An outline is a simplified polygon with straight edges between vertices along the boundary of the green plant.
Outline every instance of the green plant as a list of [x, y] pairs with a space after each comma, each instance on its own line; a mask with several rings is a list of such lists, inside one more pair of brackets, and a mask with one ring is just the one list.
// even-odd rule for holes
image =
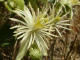
[[[45, 56], [47, 55], [47, 53], [48, 47], [46, 42], [48, 42], [48, 39], [46, 38], [58, 37], [59, 34], [60, 37], [62, 37], [62, 35], [61, 30], [63, 29], [72, 30], [66, 27], [69, 26], [70, 26], [69, 21], [70, 21], [68, 17], [65, 17], [69, 14], [71, 13], [69, 12], [72, 12], [72, 5], [68, 5], [66, 2], [61, 0], [62, 1], [57, 1], [59, 0], [55, 1], [52, 7], [52, 8], [49, 9], [47, 8], [44, 9], [43, 7], [41, 12], [40, 10], [39, 12], [39, 8], [36, 13], [33, 8], [32, 8], [30, 4], [29, 7], [29, 8], [25, 6], [23, 10], [19, 9], [13, 10], [13, 12], [20, 16], [22, 19], [20, 20], [21, 19], [11, 18], [9, 19], [13, 21], [20, 23], [17, 25], [12, 27], [11, 29], [17, 29], [13, 32], [15, 33], [14, 36], [16, 36], [18, 40], [22, 40], [20, 42], [20, 46], [18, 54], [16, 58], [16, 60], [21, 60], [25, 54], [26, 54], [29, 49], [30, 49], [30, 51], [34, 51], [36, 50], [32, 48], [32, 49], [29, 48], [35, 43], [36, 43], [39, 49], [37, 52], [39, 52], [40, 49], [41, 54]], [[57, 35], [51, 34], [56, 31], [58, 33], [58, 35]], [[34, 56], [34, 54], [32, 54], [32, 52], [29, 53], [31, 54], [29, 55]], [[49, 14], [48, 11], [48, 10], [50, 10]], [[74, 16], [72, 14], [70, 15]]]
[[[10, 20], [15, 21], [19, 23], [21, 23], [17, 25], [12, 27], [11, 29], [12, 29], [16, 28], [15, 33], [14, 31], [15, 35], [13, 35], [17, 37], [17, 39], [21, 39], [20, 44], [20, 46], [18, 54], [16, 58], [16, 60], [21, 60], [23, 57], [33, 44], [34, 43], [36, 43], [38, 47], [42, 54], [42, 55], [46, 56], [47, 54], [48, 47], [46, 43], [47, 41], [48, 43], [48, 39], [46, 38], [59, 37], [56, 35], [52, 34], [52, 32], [57, 31], [61, 37], [61, 33], [59, 31], [60, 28], [66, 29], [70, 30], [67, 28], [63, 26], [71, 25], [65, 22], [67, 22], [70, 20], [63, 20], [62, 22], [63, 17], [61, 17], [58, 15], [54, 16], [56, 15], [54, 15], [55, 13], [50, 14], [50, 17], [47, 12], [48, 10], [49, 9], [45, 9], [41, 11], [40, 12], [38, 8], [37, 13], [37, 15], [35, 12], [31, 6], [32, 5], [29, 5], [30, 11], [25, 5], [24, 10], [21, 10], [19, 9], [12, 11], [21, 17], [23, 18], [23, 20], [19, 20], [14, 18], [10, 18]], [[50, 12], [54, 12], [53, 8]], [[34, 51], [34, 50], [35, 49], [31, 50]]]
[[33, 9], [32, 8], [33, 7], [30, 7], [31, 9], [31, 13], [27, 7], [26, 8], [25, 6], [24, 11], [18, 9], [14, 11], [16, 13], [25, 20], [23, 21], [13, 18], [9, 18], [13, 21], [15, 21], [20, 23], [22, 23], [11, 28], [12, 29], [17, 28], [15, 32], [13, 33], [17, 33], [14, 35], [17, 36], [17, 39], [21, 39], [22, 37], [22, 40], [20, 42], [20, 47], [16, 60], [18, 60], [22, 59], [25, 54], [30, 47], [35, 41], [36, 43], [38, 46], [38, 47], [44, 56], [45, 55], [47, 54], [47, 49], [48, 49], [45, 39], [46, 41], [46, 37], [56, 36], [47, 31], [54, 31], [52, 28], [51, 30], [49, 29], [51, 26], [51, 24], [48, 24], [49, 18], [45, 16], [47, 16], [47, 11], [43, 12], [40, 12], [38, 8], [37, 16], [35, 13]]

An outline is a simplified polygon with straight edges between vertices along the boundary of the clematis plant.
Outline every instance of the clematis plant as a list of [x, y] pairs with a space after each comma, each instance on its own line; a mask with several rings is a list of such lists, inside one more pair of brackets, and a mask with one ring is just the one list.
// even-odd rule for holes
[[61, 13], [62, 15], [67, 13], [68, 12], [70, 16], [69, 16], [71, 20], [73, 16], [73, 8], [71, 8], [75, 5], [80, 5], [80, 1], [78, 0], [56, 0], [55, 6], [57, 7], [55, 9], [58, 11], [63, 10], [65, 12]]
[[51, 10], [50, 8], [50, 16], [49, 17], [51, 21], [48, 23], [52, 24], [52, 26], [56, 32], [57, 32], [60, 37], [62, 37], [62, 34], [60, 30], [62, 29], [67, 30], [72, 30], [68, 28], [67, 27], [67, 26], [71, 26], [72, 25], [68, 22], [70, 22], [69, 18], [66, 18], [66, 17], [68, 14], [68, 12], [64, 14], [61, 16], [61, 13], [65, 12], [60, 8], [57, 12], [57, 15], [56, 13], [54, 5], [53, 6]]
[[71, 19], [72, 19], [73, 13], [73, 6], [78, 5], [80, 5], [80, 1], [78, 0], [61, 0], [61, 2], [63, 6], [66, 10], [66, 11], [69, 10], [71, 14], [69, 15], [71, 15]]
[[50, 37], [51, 38], [53, 36], [57, 37], [57, 36], [50, 33], [49, 31], [53, 31], [55, 30], [51, 29], [50, 30], [51, 24], [47, 23], [49, 22], [49, 18], [47, 16], [47, 11], [41, 12], [40, 13], [39, 8], [37, 14], [35, 12], [31, 6], [30, 7], [30, 11], [25, 5], [24, 10], [22, 10], [18, 9], [13, 11], [14, 12], [18, 15], [23, 18], [24, 21], [19, 20], [14, 18], [10, 18], [10, 20], [15, 21], [19, 23], [21, 23], [17, 25], [10, 28], [12, 29], [16, 28], [15, 32], [14, 30], [15, 35], [13, 35], [17, 37], [17, 39], [21, 39], [20, 44], [20, 46], [18, 54], [16, 58], [16, 60], [21, 60], [31, 46], [34, 42], [35, 42], [42, 53], [44, 56], [45, 54], [46, 56], [48, 47], [46, 43], [47, 38], [45, 37]]
[[[35, 12], [31, 6], [30, 4], [29, 7], [29, 8], [25, 6], [24, 9], [25, 10], [21, 10], [19, 9], [12, 11], [15, 13], [20, 16], [23, 20], [18, 19], [14, 18], [10, 18], [10, 20], [20, 23], [17, 25], [10, 28], [13, 29], [17, 29], [13, 32], [15, 33], [14, 36], [16, 36], [19, 41], [20, 39], [20, 46], [18, 54], [16, 58], [16, 60], [21, 60], [23, 57], [34, 43], [36, 43], [39, 49], [42, 54], [42, 55], [46, 56], [47, 55], [48, 45], [47, 47], [48, 38], [57, 37], [59, 36], [52, 34], [52, 32], [57, 31], [60, 36], [61, 36], [61, 33], [59, 32], [59, 28], [67, 29], [70, 30], [67, 28], [63, 26], [67, 26], [71, 24], [66, 23], [70, 20], [63, 20], [63, 16], [65, 15], [61, 16], [60, 15], [60, 11], [62, 10], [59, 11], [57, 15], [55, 15], [55, 12], [57, 11], [54, 11], [55, 9], [50, 10], [50, 12], [54, 12], [49, 15], [48, 12], [47, 14], [48, 9], [45, 9], [41, 11], [39, 11], [39, 8], [35, 14]], [[29, 54], [32, 55], [32, 54], [33, 53]]]

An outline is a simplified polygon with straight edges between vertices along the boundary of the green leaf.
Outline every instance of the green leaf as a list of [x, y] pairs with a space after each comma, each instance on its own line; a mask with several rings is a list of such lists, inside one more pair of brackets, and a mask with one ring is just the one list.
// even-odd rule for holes
[[25, 5], [24, 0], [14, 0], [15, 5], [16, 3], [17, 8], [21, 9], [22, 11], [24, 8], [24, 3]]
[[5, 0], [0, 0], [0, 2], [3, 2]]
[[0, 46], [5, 47], [3, 46], [7, 46], [11, 43], [4, 43]]

